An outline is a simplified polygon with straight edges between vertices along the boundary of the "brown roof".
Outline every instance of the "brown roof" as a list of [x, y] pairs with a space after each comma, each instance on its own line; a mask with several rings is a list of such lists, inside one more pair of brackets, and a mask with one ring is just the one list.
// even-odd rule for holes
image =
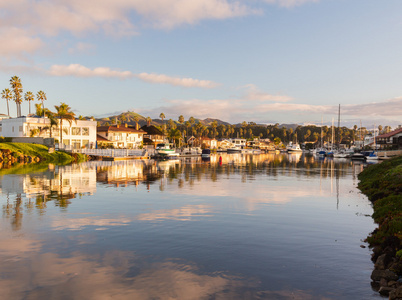
[[111, 141], [110, 141], [107, 139], [98, 134], [97, 135], [96, 140], [100, 142], [113, 142]]
[[97, 132], [127, 132], [136, 133], [145, 134], [145, 131], [141, 130], [137, 130], [131, 127], [126, 127], [123, 125], [113, 125], [111, 126], [101, 126], [97, 127]]
[[388, 138], [400, 133], [402, 133], [402, 128], [398, 128], [400, 129], [397, 129], [391, 132], [380, 135], [375, 138]]
[[149, 126], [145, 125], [141, 127], [141, 130], [143, 130], [149, 135], [164, 135], [158, 128], [153, 125]]

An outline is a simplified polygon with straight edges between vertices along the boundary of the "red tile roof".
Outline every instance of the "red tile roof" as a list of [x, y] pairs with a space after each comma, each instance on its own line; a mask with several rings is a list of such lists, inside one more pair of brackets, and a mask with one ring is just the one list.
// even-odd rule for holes
[[375, 138], [388, 138], [400, 133], [402, 133], [402, 128], [399, 128], [391, 132], [380, 135]]
[[117, 125], [119, 126], [114, 125], [112, 126], [101, 126], [97, 127], [97, 132], [129, 132], [134, 133], [145, 134], [145, 131], [141, 130], [137, 130], [131, 127], [126, 127], [123, 125]]

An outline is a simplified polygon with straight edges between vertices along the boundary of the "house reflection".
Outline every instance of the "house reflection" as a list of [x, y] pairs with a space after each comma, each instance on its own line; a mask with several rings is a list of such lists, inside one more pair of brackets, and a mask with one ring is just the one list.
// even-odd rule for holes
[[21, 170], [0, 177], [0, 189], [3, 196], [1, 200], [3, 209], [3, 217], [10, 219], [13, 229], [17, 230], [21, 228], [23, 215], [36, 210], [41, 214], [45, 213], [49, 200], [54, 205], [63, 209], [67, 209], [72, 199], [95, 194], [97, 190], [97, 184], [111, 185], [116, 187], [133, 185], [137, 186], [142, 182], [150, 192], [152, 185], [157, 185], [160, 191], [164, 190], [167, 185], [177, 185], [179, 189], [193, 186], [197, 182], [207, 181], [216, 182], [222, 177], [226, 178], [233, 175], [240, 175], [243, 183], [254, 179], [256, 175], [261, 174], [274, 178], [281, 176], [287, 176], [294, 173], [298, 176], [328, 178], [339, 178], [345, 175], [352, 167], [354, 172], [356, 168], [351, 162], [337, 162], [333, 160], [317, 160], [312, 156], [279, 154], [269, 153], [260, 155], [226, 154], [212, 155], [209, 161], [202, 161], [201, 157], [176, 160], [161, 161], [147, 160], [133, 160], [112, 162], [108, 161], [99, 161], [63, 166], [50, 165], [46, 166], [40, 165], [37, 172], [31, 168], [24, 174]]

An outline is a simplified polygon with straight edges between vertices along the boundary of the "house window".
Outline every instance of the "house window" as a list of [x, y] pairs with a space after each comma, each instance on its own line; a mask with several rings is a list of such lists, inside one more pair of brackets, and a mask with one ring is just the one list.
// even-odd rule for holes
[[83, 127], [81, 133], [82, 131], [82, 135], [85, 136], [89, 136], [89, 127]]
[[19, 131], [22, 132], [23, 130], [23, 126], [19, 126]]
[[80, 142], [80, 140], [74, 139], [72, 140], [72, 144], [71, 144], [74, 150], [75, 149], [79, 149], [81, 147]]
[[12, 132], [14, 132], [14, 126], [12, 126]]
[[89, 140], [82, 140], [82, 146], [80, 147], [85, 148], [90, 148], [88, 147], [89, 145]]
[[81, 135], [81, 128], [79, 127], [72, 127], [71, 131], [72, 133], [72, 135]]

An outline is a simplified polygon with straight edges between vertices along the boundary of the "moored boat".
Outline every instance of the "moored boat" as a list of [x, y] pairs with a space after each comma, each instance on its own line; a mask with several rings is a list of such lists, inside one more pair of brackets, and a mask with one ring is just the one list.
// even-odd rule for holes
[[210, 157], [211, 153], [211, 149], [203, 149], [201, 155], [202, 158], [206, 158]]
[[170, 145], [167, 143], [158, 143], [155, 149], [158, 156], [163, 157], [174, 157], [179, 156], [179, 153], [177, 153], [176, 154], [175, 149], [170, 148]]
[[351, 157], [352, 160], [366, 160], [366, 156], [363, 154], [359, 152], [356, 152], [352, 154]]
[[303, 151], [298, 143], [294, 143], [296, 144], [290, 144], [287, 149], [288, 152], [301, 152]]

